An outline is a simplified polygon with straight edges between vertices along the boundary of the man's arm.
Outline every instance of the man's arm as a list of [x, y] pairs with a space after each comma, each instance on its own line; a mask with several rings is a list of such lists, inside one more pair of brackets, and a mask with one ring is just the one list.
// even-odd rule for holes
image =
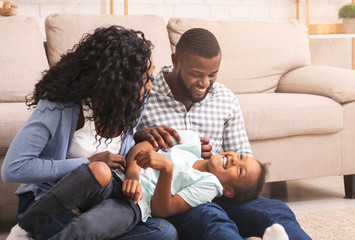
[[170, 147], [174, 146], [173, 137], [179, 145], [180, 144], [182, 143], [181, 139], [179, 135], [175, 129], [168, 126], [163, 125], [161, 126], [148, 128], [144, 128], [135, 132], [134, 138], [136, 142], [147, 141], [149, 141], [153, 146], [158, 148], [161, 149], [166, 152], [168, 150], [167, 145]]
[[171, 186], [173, 171], [173, 164], [169, 159], [162, 155], [154, 151], [149, 151], [147, 152], [140, 152], [136, 158], [137, 163], [140, 167], [145, 168], [149, 167], [154, 169], [160, 171], [160, 173], [154, 193], [151, 200], [151, 205], [152, 215], [156, 217], [161, 217], [163, 218], [180, 213], [193, 208], [183, 200], [179, 195], [171, 196]]
[[249, 156], [253, 156], [248, 137], [245, 128], [244, 122], [244, 118], [242, 114], [242, 110], [236, 97], [233, 94], [230, 99], [232, 100], [231, 107], [231, 112], [230, 117], [225, 123], [223, 134], [223, 142], [222, 147], [224, 151], [232, 151]]
[[[176, 130], [168, 126], [163, 125], [158, 127], [146, 128], [137, 131], [134, 136], [135, 141], [138, 142], [144, 141], [148, 141], [155, 147], [161, 149], [166, 152], [168, 150], [167, 145], [170, 147], [174, 146], [173, 137], [179, 145], [182, 143], [180, 136]], [[211, 150], [212, 152], [212, 146], [208, 143], [210, 142], [209, 138], [205, 137], [200, 137], [201, 145], [201, 157], [205, 159], [209, 159], [212, 155]]]

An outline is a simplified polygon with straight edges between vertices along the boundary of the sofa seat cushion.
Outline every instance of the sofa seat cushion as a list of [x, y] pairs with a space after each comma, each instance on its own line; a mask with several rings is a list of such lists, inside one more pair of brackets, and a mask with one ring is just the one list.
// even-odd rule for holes
[[0, 71], [1, 75], [0, 88], [0, 102], [25, 102], [25, 96], [29, 94], [33, 91], [35, 83], [42, 77], [42, 72], [48, 68], [48, 64], [43, 42], [43, 36], [39, 28], [38, 23], [34, 18], [22, 16], [12, 16], [14, 17], [1, 18], [0, 25], [0, 37], [1, 41], [0, 48]]
[[150, 15], [124, 16], [112, 15], [96, 15], [74, 14], [52, 14], [47, 17], [45, 21], [45, 26], [48, 48], [48, 56], [50, 65], [54, 65], [60, 58], [64, 54], [69, 50], [73, 48], [79, 41], [85, 33], [93, 33], [96, 28], [101, 27], [108, 27], [112, 25], [118, 25], [130, 29], [142, 31], [145, 35], [146, 39], [150, 40], [153, 44], [154, 48], [152, 52], [155, 65], [155, 69], [159, 71], [162, 66], [169, 65], [171, 62], [170, 58], [171, 52], [170, 44], [166, 27], [166, 22], [162, 17]]
[[245, 121], [245, 125], [248, 136], [250, 140], [260, 140], [276, 138], [299, 135], [314, 134], [324, 134], [337, 132], [343, 130], [343, 108], [340, 104], [329, 98], [320, 96], [303, 94], [269, 93], [261, 94], [239, 94], [237, 97], [241, 105]]
[[29, 117], [32, 111], [28, 109], [24, 102], [18, 102], [14, 103], [0, 103], [0, 112], [2, 113], [2, 117], [0, 119], [0, 155], [5, 154], [13, 139], [18, 131]]
[[310, 65], [310, 57], [309, 42], [306, 27], [301, 23], [297, 21], [268, 22], [264, 21], [222, 20], [211, 20], [180, 18], [170, 18], [168, 24], [168, 31], [173, 50], [175, 51], [175, 47], [180, 37], [186, 30], [197, 27], [207, 29], [213, 33], [219, 42], [222, 53], [222, 60], [220, 70], [218, 74], [218, 81], [223, 83], [235, 93], [251, 93], [274, 92], [281, 76], [285, 73], [293, 69], [304, 66]]

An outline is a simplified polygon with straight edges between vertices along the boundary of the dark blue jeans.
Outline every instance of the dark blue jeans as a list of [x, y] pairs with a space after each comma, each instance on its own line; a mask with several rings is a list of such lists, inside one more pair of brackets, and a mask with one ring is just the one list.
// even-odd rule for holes
[[266, 228], [275, 223], [281, 224], [285, 229], [291, 240], [306, 240], [311, 239], [301, 228], [296, 220], [295, 216], [288, 206], [280, 201], [276, 200], [272, 200], [261, 197], [256, 200], [239, 205], [228, 202], [221, 198], [215, 199], [215, 203], [207, 203], [194, 208], [184, 213], [173, 216], [167, 219], [178, 229], [179, 238], [188, 239], [237, 239], [241, 240], [252, 236], [262, 237]]
[[206, 203], [191, 209], [186, 212], [167, 218], [176, 228], [180, 239], [188, 240], [192, 239], [197, 240], [231, 240], [229, 239], [238, 240], [244, 240], [239, 234], [238, 229], [236, 225], [228, 216], [222, 208], [218, 205], [214, 203]]
[[214, 199], [227, 213], [230, 219], [236, 222], [241, 235], [245, 238], [253, 236], [262, 237], [266, 228], [276, 223], [280, 224], [285, 228], [290, 240], [307, 240], [311, 239], [301, 228], [292, 210], [285, 204], [279, 200], [269, 199], [262, 197], [252, 201], [239, 205], [231, 203], [222, 198]]
[[[167, 221], [163, 219], [153, 218], [149, 218], [147, 222], [143, 223], [142, 222], [137, 225], [129, 232], [119, 238], [122, 239], [139, 239], [143, 240], [160, 239], [177, 239], [177, 233], [175, 228]], [[46, 228], [45, 228], [40, 237], [41, 240], [47, 239], [61, 231], [68, 224], [77, 217], [73, 212], [69, 211], [58, 218], [54, 221]], [[34, 202], [34, 196], [32, 192], [28, 192], [23, 194], [18, 195], [19, 201], [18, 212], [19, 214], [27, 210]]]

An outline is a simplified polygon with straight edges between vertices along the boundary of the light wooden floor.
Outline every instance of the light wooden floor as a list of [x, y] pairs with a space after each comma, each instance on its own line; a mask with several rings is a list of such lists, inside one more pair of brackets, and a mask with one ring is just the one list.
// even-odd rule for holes
[[[343, 180], [342, 176], [319, 178], [293, 181], [288, 181], [287, 184], [280, 184], [279, 188], [276, 183], [272, 188], [270, 197], [278, 199], [284, 202], [293, 210], [296, 215], [298, 214], [314, 212], [322, 210], [326, 210], [350, 208], [355, 208], [355, 200], [344, 199], [344, 193]], [[10, 205], [8, 206], [0, 206], [0, 240], [4, 240], [12, 226], [15, 224], [15, 219], [17, 208], [18, 206]]]

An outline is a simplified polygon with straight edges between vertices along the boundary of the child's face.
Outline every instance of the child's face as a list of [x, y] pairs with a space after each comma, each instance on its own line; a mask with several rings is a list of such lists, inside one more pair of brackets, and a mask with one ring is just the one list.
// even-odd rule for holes
[[208, 164], [208, 168], [209, 172], [215, 175], [219, 180], [224, 187], [228, 186], [233, 188], [237, 187], [240, 188], [244, 188], [255, 184], [261, 172], [261, 167], [257, 160], [253, 158], [246, 155], [240, 155], [236, 153], [232, 152], [226, 152], [220, 154], [214, 155], [209, 159]]

